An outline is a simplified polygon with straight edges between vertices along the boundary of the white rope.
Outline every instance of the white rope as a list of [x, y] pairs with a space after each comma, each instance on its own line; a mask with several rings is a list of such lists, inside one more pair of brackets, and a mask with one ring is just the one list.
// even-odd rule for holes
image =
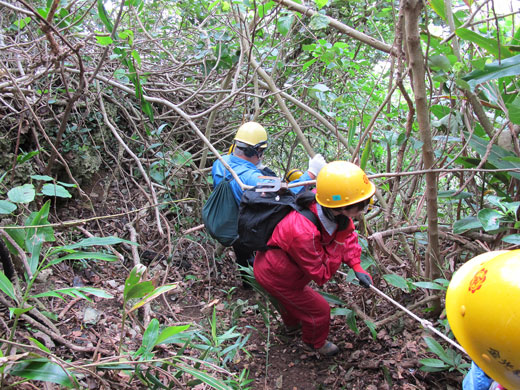
[[[378, 294], [386, 299], [416, 320], [425, 328], [436, 334], [455, 347], [465, 354], [469, 356], [462, 346], [457, 343], [439, 331], [434, 327], [430, 321], [421, 318], [412, 312], [378, 289], [374, 286], [370, 284], [370, 288]], [[345, 273], [340, 271], [336, 271], [340, 274], [344, 276], [349, 276]]]

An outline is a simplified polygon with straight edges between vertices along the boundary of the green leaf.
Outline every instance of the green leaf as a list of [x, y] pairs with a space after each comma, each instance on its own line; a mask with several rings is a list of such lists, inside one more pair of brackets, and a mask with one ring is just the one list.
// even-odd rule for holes
[[213, 388], [217, 390], [230, 390], [230, 387], [226, 384], [211, 376], [205, 372], [201, 371], [189, 366], [181, 364], [177, 364], [177, 368], [186, 373], [189, 374], [205, 383]]
[[437, 355], [442, 360], [447, 363], [450, 363], [450, 358], [442, 346], [434, 339], [430, 337], [423, 337], [423, 338], [427, 345], [430, 351]]
[[136, 50], [132, 50], [131, 54], [132, 56], [139, 66], [140, 68], [142, 61], [139, 52]]
[[321, 291], [318, 293], [323, 296], [325, 300], [329, 303], [343, 306], [347, 306], [347, 304], [339, 298], [337, 296]]
[[8, 197], [12, 202], [17, 203], [29, 203], [33, 201], [36, 195], [35, 188], [33, 184], [24, 184], [24, 185], [13, 188], [8, 192]]
[[438, 194], [438, 198], [444, 198], [461, 199], [465, 199], [474, 197], [474, 194], [472, 193], [467, 192], [463, 191], [456, 195], [457, 196], [452, 196], [459, 191], [453, 190], [448, 190], [446, 191], [439, 191]]
[[319, 9], [320, 9], [327, 5], [328, 4], [328, 0], [315, 0], [315, 3], [318, 8]]
[[407, 281], [402, 277], [396, 274], [387, 274], [383, 275], [383, 277], [386, 282], [393, 286], [401, 289], [406, 292], [409, 292], [409, 287]]
[[[44, 242], [51, 242], [55, 240], [52, 227], [40, 227], [36, 228], [32, 227], [28, 227], [26, 230], [25, 245], [26, 249], [31, 255], [29, 262], [29, 266], [33, 275], [38, 266], [41, 248]], [[47, 201], [42, 207], [39, 212], [31, 214], [26, 222], [26, 226], [34, 226], [45, 225], [49, 224], [47, 220], [50, 206], [50, 201]]]
[[466, 75], [463, 78], [470, 86], [473, 90], [477, 84], [478, 85], [488, 81], [505, 77], [516, 76], [520, 75], [520, 55], [516, 55], [516, 56], [505, 59], [501, 61], [495, 61], [484, 66], [483, 69], [477, 69]]
[[286, 36], [290, 30], [294, 20], [294, 16], [292, 15], [286, 15], [288, 16], [283, 16], [278, 19], [277, 24], [277, 30], [281, 35]]
[[52, 181], [55, 180], [51, 177], [47, 175], [31, 175], [30, 177], [35, 180], [48, 181]]
[[122, 243], [125, 243], [137, 246], [140, 244], [113, 236], [108, 237], [91, 237], [80, 241], [74, 244], [69, 245], [61, 247], [65, 250], [75, 249], [77, 248], [95, 246], [105, 246], [114, 245]]
[[21, 153], [17, 158], [17, 164], [22, 164], [27, 161], [29, 160], [36, 155], [37, 155], [40, 153], [37, 149], [36, 151], [32, 151], [27, 153]]
[[154, 318], [150, 322], [143, 335], [141, 348], [146, 352], [150, 352], [156, 344], [157, 339], [159, 334], [159, 324], [158, 320]]
[[[164, 293], [168, 292], [169, 291], [178, 287], [179, 286], [175, 283], [176, 284], [164, 285], [159, 287], [147, 294], [141, 301], [136, 304], [128, 311], [129, 313], [135, 310], [149, 302], [153, 300]], [[147, 282], [142, 282], [145, 283]]]
[[472, 229], [478, 229], [482, 228], [482, 224], [478, 218], [473, 216], [470, 216], [457, 221], [453, 224], [453, 233], [456, 234], [461, 234]]
[[46, 353], [51, 353], [51, 351], [47, 347], [37, 340], [31, 337], [29, 337], [29, 340], [34, 344], [40, 349], [43, 351], [48, 352]]
[[500, 44], [500, 51], [496, 39], [488, 38], [481, 35], [471, 30], [464, 28], [459, 28], [455, 30], [456, 35], [464, 40], [469, 41], [474, 43], [488, 52], [498, 59], [504, 59], [512, 56], [512, 54], [506, 46]]
[[308, 26], [312, 30], [318, 30], [322, 29], [327, 28], [330, 22], [330, 20], [328, 16], [319, 13], [315, 13], [311, 18], [311, 20]]
[[491, 209], [483, 209], [478, 212], [477, 216], [482, 225], [483, 229], [487, 232], [496, 230], [500, 228], [500, 222], [504, 215], [495, 210]]
[[[493, 144], [491, 150], [491, 152], [488, 157], [488, 161], [496, 167], [500, 169], [520, 169], [520, 163], [513, 161], [508, 161], [508, 158], [512, 157], [516, 157], [514, 154], [504, 149], [497, 145]], [[490, 142], [473, 134], [469, 141], [470, 145], [476, 152], [482, 156], [485, 155], [489, 143]], [[507, 174], [520, 180], [520, 172], [507, 172]], [[469, 139], [469, 133], [465, 132], [466, 139]]]
[[11, 282], [6, 276], [3, 271], [0, 270], [0, 290], [16, 302], [17, 302], [17, 300], [14, 292], [14, 288]]
[[185, 331], [189, 329], [190, 325], [188, 324], [189, 325], [175, 326], [170, 326], [166, 328], [161, 332], [156, 341], [156, 345], [172, 343], [177, 341], [176, 335]]
[[354, 311], [353, 310], [347, 315], [346, 320], [346, 321], [350, 329], [357, 334], [359, 334], [359, 330], [357, 326], [356, 317], [356, 315]]
[[9, 214], [16, 210], [17, 208], [16, 204], [10, 202], [6, 200], [0, 200], [0, 214]]
[[377, 339], [377, 332], [376, 327], [374, 323], [368, 320], [364, 320], [364, 322], [368, 328], [371, 333], [372, 337], [374, 341]]
[[47, 183], [42, 188], [42, 192], [44, 195], [57, 197], [64, 198], [71, 198], [72, 196], [68, 191], [67, 189], [60, 185]]
[[118, 260], [117, 256], [113, 255], [96, 252], [74, 252], [74, 253], [55, 259], [49, 262], [48, 265], [54, 265], [66, 260], [99, 260], [112, 262]]
[[503, 240], [504, 242], [516, 245], [520, 245], [520, 234], [512, 234], [502, 238], [502, 242]]
[[146, 281], [144, 282], [140, 282], [134, 285], [130, 288], [128, 290], [125, 295], [126, 300], [130, 299], [139, 298], [140, 298], [148, 294], [154, 290], [154, 286], [152, 282], [150, 281]]
[[443, 290], [447, 289], [443, 286], [439, 284], [432, 282], [425, 282], [418, 281], [420, 282], [413, 282], [412, 284], [420, 288], [430, 289], [437, 290]]
[[96, 35], [96, 39], [97, 43], [103, 46], [108, 46], [112, 44], [113, 42], [112, 38], [109, 36], [104, 36]]
[[105, 8], [103, 2], [103, 0], [99, 0], [97, 1], [98, 15], [99, 17], [109, 32], [113, 32], [113, 25]]
[[[10, 375], [40, 381], [56, 383], [69, 388], [74, 386], [66, 372], [63, 368], [56, 364], [49, 361], [48, 359], [42, 358], [38, 359], [27, 360], [15, 365], [13, 369], [10, 371]], [[69, 375], [74, 378], [73, 374], [69, 371]]]
[[508, 110], [508, 115], [511, 122], [515, 124], [520, 125], [520, 97], [518, 94], [515, 99], [511, 102], [506, 104], [506, 106]]
[[29, 306], [31, 307], [19, 308], [9, 308], [10, 316], [12, 317], [16, 315], [17, 316], [19, 316], [33, 309], [33, 306]]
[[427, 358], [423, 359], [420, 359], [419, 362], [424, 365], [429, 367], [444, 368], [448, 367], [446, 363], [441, 360], [433, 358]]
[[53, 290], [41, 293], [33, 296], [35, 298], [50, 296], [61, 297], [61, 294], [82, 298], [88, 300], [88, 297], [84, 294], [90, 294], [99, 297], [103, 298], [112, 299], [113, 297], [112, 295], [101, 289], [92, 287], [72, 287], [70, 288], [65, 288]]

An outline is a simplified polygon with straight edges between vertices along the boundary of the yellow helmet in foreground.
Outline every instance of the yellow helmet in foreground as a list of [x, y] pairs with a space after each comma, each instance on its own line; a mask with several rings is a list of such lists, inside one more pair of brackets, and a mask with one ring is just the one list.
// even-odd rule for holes
[[256, 122], [248, 122], [241, 125], [237, 131], [234, 140], [254, 147], [263, 148], [267, 148], [267, 133], [263, 126]]
[[374, 184], [370, 182], [364, 171], [359, 167], [351, 162], [343, 161], [334, 161], [324, 166], [320, 171], [316, 180], [316, 199], [319, 204], [326, 207], [333, 208], [341, 207], [351, 205], [368, 199], [374, 195], [376, 188]]
[[477, 256], [466, 263], [455, 273], [448, 287], [446, 298], [446, 310], [449, 324], [456, 338], [472, 359], [489, 376], [509, 390], [520, 389], [520, 250], [490, 252]]

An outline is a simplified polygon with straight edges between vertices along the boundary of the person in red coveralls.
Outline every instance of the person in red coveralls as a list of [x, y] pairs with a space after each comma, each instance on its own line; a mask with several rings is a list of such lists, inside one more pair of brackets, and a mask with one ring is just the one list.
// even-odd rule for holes
[[372, 283], [372, 278], [362, 267], [360, 263], [361, 248], [358, 242], [358, 237], [352, 220], [366, 211], [376, 188], [369, 180], [363, 170], [354, 164], [346, 161], [334, 161], [324, 166], [317, 176], [315, 192], [309, 192], [298, 197], [297, 203], [310, 209], [318, 217], [320, 229], [306, 217], [297, 211], [292, 211], [276, 226], [268, 243], [269, 250], [257, 253], [254, 263], [254, 277], [263, 288], [279, 301], [282, 307], [282, 320], [289, 331], [301, 327], [303, 343], [325, 356], [331, 356], [340, 351], [335, 344], [327, 340], [330, 322], [330, 306], [323, 297], [308, 285], [312, 281], [321, 286], [330, 279], [343, 263], [351, 267], [362, 286], [369, 287]]

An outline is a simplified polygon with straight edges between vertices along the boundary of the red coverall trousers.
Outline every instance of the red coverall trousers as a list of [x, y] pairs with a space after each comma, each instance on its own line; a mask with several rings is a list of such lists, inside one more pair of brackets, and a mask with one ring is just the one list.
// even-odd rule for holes
[[[311, 280], [315, 281], [320, 286], [330, 279], [343, 262], [352, 267], [359, 264], [361, 251], [352, 221], [345, 230], [329, 234], [323, 228], [320, 232], [313, 223], [300, 213], [293, 211], [286, 216], [276, 227], [267, 245], [280, 248], [257, 253], [254, 263], [254, 272], [256, 280], [267, 291], [283, 306], [281, 315], [286, 326], [291, 327], [301, 323], [303, 341], [320, 349], [324, 344], [329, 333], [330, 313], [330, 307], [327, 301], [317, 292], [308, 286]], [[309, 208], [317, 215], [315, 202]]]

